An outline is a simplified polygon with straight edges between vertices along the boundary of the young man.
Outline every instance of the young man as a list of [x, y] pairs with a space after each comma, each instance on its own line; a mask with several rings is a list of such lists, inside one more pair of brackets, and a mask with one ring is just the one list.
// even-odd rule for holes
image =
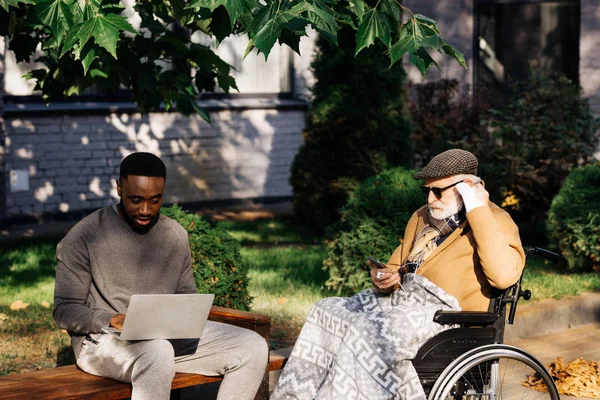
[[261, 336], [252, 331], [224, 324], [208, 321], [201, 340], [166, 340], [124, 341], [100, 332], [106, 327], [122, 328], [130, 298], [133, 294], [158, 293], [196, 293], [196, 288], [191, 267], [192, 263], [187, 233], [177, 222], [160, 214], [166, 175], [165, 164], [157, 157], [149, 153], [134, 153], [122, 160], [117, 188], [121, 203], [100, 209], [80, 221], [57, 246], [57, 268], [53, 316], [58, 326], [69, 332], [79, 368], [88, 373], [132, 383], [132, 399], [169, 399], [171, 382], [176, 372], [188, 372], [209, 375], [224, 375], [217, 399], [253, 399], [262, 380], [268, 359], [268, 345]]

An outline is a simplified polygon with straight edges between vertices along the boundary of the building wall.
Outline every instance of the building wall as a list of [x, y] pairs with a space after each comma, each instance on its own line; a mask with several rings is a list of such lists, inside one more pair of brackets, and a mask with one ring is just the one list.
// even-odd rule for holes
[[591, 107], [596, 115], [600, 115], [600, 3], [596, 0], [581, 0], [581, 20], [580, 43], [580, 54], [579, 73], [580, 83], [586, 95], [589, 99]]
[[417, 83], [428, 81], [436, 81], [440, 79], [455, 79], [464, 84], [472, 86], [473, 50], [472, 40], [474, 27], [473, 10], [473, 0], [406, 0], [402, 3], [416, 14], [426, 15], [436, 21], [442, 37], [458, 50], [464, 54], [468, 69], [464, 68], [453, 59], [445, 55], [430, 51], [430, 55], [439, 63], [442, 73], [433, 66], [424, 79], [418, 69], [408, 62], [408, 56], [404, 57], [404, 66], [411, 81]]
[[12, 190], [10, 183], [6, 194], [6, 215], [33, 215], [95, 208], [114, 203], [117, 198], [115, 181], [118, 177], [118, 167], [122, 158], [134, 151], [149, 151], [161, 157], [167, 166], [166, 203], [186, 203], [203, 201], [291, 196], [291, 188], [288, 181], [291, 162], [301, 143], [301, 132], [304, 122], [304, 109], [235, 108], [211, 112], [213, 120], [211, 126], [195, 115], [188, 118], [176, 113], [153, 113], [143, 116], [136, 113], [113, 113], [106, 115], [55, 115], [39, 116], [12, 114], [5, 116], [7, 143], [4, 153], [6, 171], [23, 171], [28, 178], [27, 190]]
[[4, 215], [5, 205], [5, 189], [6, 177], [4, 161], [5, 137], [5, 126], [3, 116], [3, 112], [4, 102], [3, 104], [4, 88], [5, 62], [4, 63], [5, 47], [5, 41], [4, 37], [0, 36], [0, 216]]

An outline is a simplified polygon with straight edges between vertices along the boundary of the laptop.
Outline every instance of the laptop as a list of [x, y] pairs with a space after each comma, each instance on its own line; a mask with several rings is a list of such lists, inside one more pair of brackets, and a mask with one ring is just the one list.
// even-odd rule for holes
[[122, 340], [176, 339], [197, 339], [201, 337], [214, 299], [214, 294], [136, 294], [131, 297], [124, 324], [122, 330], [110, 327], [101, 330]]

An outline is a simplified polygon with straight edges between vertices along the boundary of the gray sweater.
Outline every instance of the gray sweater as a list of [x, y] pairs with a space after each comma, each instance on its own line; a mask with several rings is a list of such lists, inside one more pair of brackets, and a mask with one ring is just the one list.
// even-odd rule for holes
[[57, 265], [53, 316], [58, 326], [67, 330], [72, 337], [72, 343], [76, 353], [85, 335], [100, 332], [103, 327], [108, 327], [111, 317], [118, 313], [126, 314], [131, 294], [149, 294], [196, 293], [196, 288], [191, 267], [191, 258], [187, 233], [176, 221], [161, 215], [157, 223], [145, 234], [137, 234], [118, 213], [112, 205], [93, 212], [73, 227], [57, 247]]

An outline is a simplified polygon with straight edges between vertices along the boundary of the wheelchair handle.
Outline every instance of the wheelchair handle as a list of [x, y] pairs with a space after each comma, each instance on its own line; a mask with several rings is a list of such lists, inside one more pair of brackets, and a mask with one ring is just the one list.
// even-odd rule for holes
[[[511, 295], [506, 296], [503, 300], [503, 304], [511, 304], [509, 314], [506, 323], [513, 324], [516, 312], [517, 304], [519, 299], [529, 300], [532, 294], [530, 290], [523, 290], [521, 285], [522, 275], [517, 282], [513, 286]], [[545, 249], [537, 247], [533, 247], [525, 251], [526, 260], [532, 255], [538, 255], [556, 264], [561, 265], [566, 261], [561, 255]]]
[[562, 264], [565, 260], [561, 255], [545, 249], [537, 247], [528, 249], [525, 252], [526, 259], [527, 258], [532, 255], [538, 255], [548, 260], [558, 264]]

